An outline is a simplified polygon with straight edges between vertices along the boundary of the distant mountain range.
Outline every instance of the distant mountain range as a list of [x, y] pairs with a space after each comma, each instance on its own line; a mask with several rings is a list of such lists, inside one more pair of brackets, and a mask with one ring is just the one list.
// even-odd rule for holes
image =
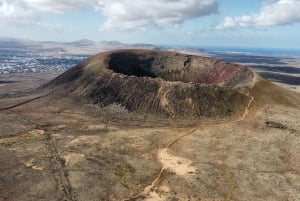
[[63, 54], [67, 54], [90, 55], [95, 54], [100, 52], [118, 49], [142, 49], [165, 50], [170, 50], [187, 53], [196, 54], [204, 54], [203, 50], [195, 48], [184, 48], [180, 47], [168, 48], [159, 45], [145, 44], [127, 44], [116, 41], [103, 41], [97, 42], [86, 39], [84, 39], [72, 42], [65, 42], [43, 41], [36, 41], [25, 39], [4, 38], [0, 38], [0, 49], [13, 50], [19, 50], [26, 51], [32, 53], [52, 55]]

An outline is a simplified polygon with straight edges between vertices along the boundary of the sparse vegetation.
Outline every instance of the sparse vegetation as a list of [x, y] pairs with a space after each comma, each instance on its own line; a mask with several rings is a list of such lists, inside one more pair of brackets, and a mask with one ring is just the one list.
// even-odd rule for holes
[[24, 142], [33, 140], [42, 139], [43, 137], [44, 131], [40, 130], [34, 130], [30, 131], [16, 135], [8, 137], [4, 137], [0, 138], [0, 146], [9, 146], [15, 143], [22, 142]]

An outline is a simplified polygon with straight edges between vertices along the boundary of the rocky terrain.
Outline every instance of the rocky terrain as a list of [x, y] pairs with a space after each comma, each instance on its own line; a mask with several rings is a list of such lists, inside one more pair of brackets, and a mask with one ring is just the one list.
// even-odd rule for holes
[[24, 93], [15, 92], [9, 93], [1, 90], [0, 107], [0, 200], [121, 200], [145, 200], [149, 201], [190, 200], [220, 201], [239, 200], [259, 200], [263, 201], [300, 200], [300, 125], [300, 95], [267, 81], [243, 66], [209, 58], [167, 52], [132, 50], [123, 50], [99, 54], [90, 58], [51, 81], [44, 84], [39, 82], [40, 87], [33, 91]]

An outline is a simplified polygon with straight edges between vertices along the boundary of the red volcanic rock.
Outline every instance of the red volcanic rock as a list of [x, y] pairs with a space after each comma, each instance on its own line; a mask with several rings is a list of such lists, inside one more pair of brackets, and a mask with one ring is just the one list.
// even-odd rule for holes
[[107, 52], [96, 55], [79, 64], [66, 72], [48, 84], [47, 87], [53, 87], [56, 93], [66, 95], [90, 103], [106, 106], [112, 104], [119, 104], [123, 106], [131, 112], [138, 113], [148, 113], [161, 116], [174, 117], [212, 117], [232, 115], [237, 113], [245, 107], [249, 101], [249, 97], [240, 92], [240, 89], [249, 87], [253, 81], [254, 73], [248, 68], [243, 66], [222, 61], [211, 58], [181, 54], [180, 53], [144, 50], [118, 50], [120, 51]]

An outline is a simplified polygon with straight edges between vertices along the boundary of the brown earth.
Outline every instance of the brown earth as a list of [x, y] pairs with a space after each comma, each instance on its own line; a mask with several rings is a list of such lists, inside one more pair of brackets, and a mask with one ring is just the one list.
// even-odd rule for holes
[[[166, 81], [156, 70], [153, 76], [147, 77], [120, 75], [112, 70], [120, 62], [110, 63], [108, 59], [102, 69], [98, 62], [105, 56], [101, 54], [91, 58], [33, 93], [9, 95], [1, 95], [0, 104], [0, 200], [46, 200], [66, 200], [75, 201], [98, 200], [102, 201], [114, 200], [179, 201], [194, 200], [214, 201], [249, 200], [268, 201], [299, 200], [300, 184], [300, 95], [280, 87], [255, 75], [241, 80], [235, 85], [227, 84], [232, 82], [217, 81], [215, 86], [208, 86], [204, 83], [187, 83], [183, 80]], [[152, 79], [162, 85], [170, 84], [169, 90], [174, 90], [172, 83], [185, 86], [198, 86], [200, 94], [202, 87], [223, 89], [228, 99], [206, 101], [204, 107], [213, 107], [216, 103], [241, 108], [229, 118], [221, 113], [189, 119], [179, 111], [174, 118], [166, 112], [155, 116], [157, 109], [149, 109], [152, 115], [145, 115], [147, 110], [131, 110], [124, 100], [120, 101], [114, 97], [130, 90], [119, 86], [108, 105], [103, 104], [103, 100], [94, 102], [94, 98], [104, 93], [100, 83], [89, 88], [88, 83], [93, 84], [102, 79], [104, 74], [112, 80], [110, 76], [120, 78], [117, 83], [130, 83], [137, 79], [147, 80], [140, 83], [145, 88]], [[244, 101], [229, 103], [238, 99], [230, 99], [227, 93], [245, 97]], [[147, 98], [140, 95], [138, 89], [135, 94], [147, 103]], [[198, 92], [192, 87], [178, 92], [193, 91]], [[243, 71], [247, 72], [247, 68], [236, 66]], [[208, 94], [216, 94], [215, 90], [211, 90]], [[193, 97], [193, 93], [182, 93]], [[176, 55], [176, 53], [166, 53], [166, 55]], [[196, 60], [201, 58], [191, 58], [192, 62]], [[96, 93], [97, 86], [102, 89]], [[178, 114], [186, 118], [177, 118]], [[174, 100], [167, 96], [167, 101]], [[105, 82], [101, 83], [116, 83], [111, 81]], [[224, 118], [216, 118], [220, 114]], [[179, 55], [181, 59], [186, 55]], [[189, 110], [188, 103], [185, 107]]]

